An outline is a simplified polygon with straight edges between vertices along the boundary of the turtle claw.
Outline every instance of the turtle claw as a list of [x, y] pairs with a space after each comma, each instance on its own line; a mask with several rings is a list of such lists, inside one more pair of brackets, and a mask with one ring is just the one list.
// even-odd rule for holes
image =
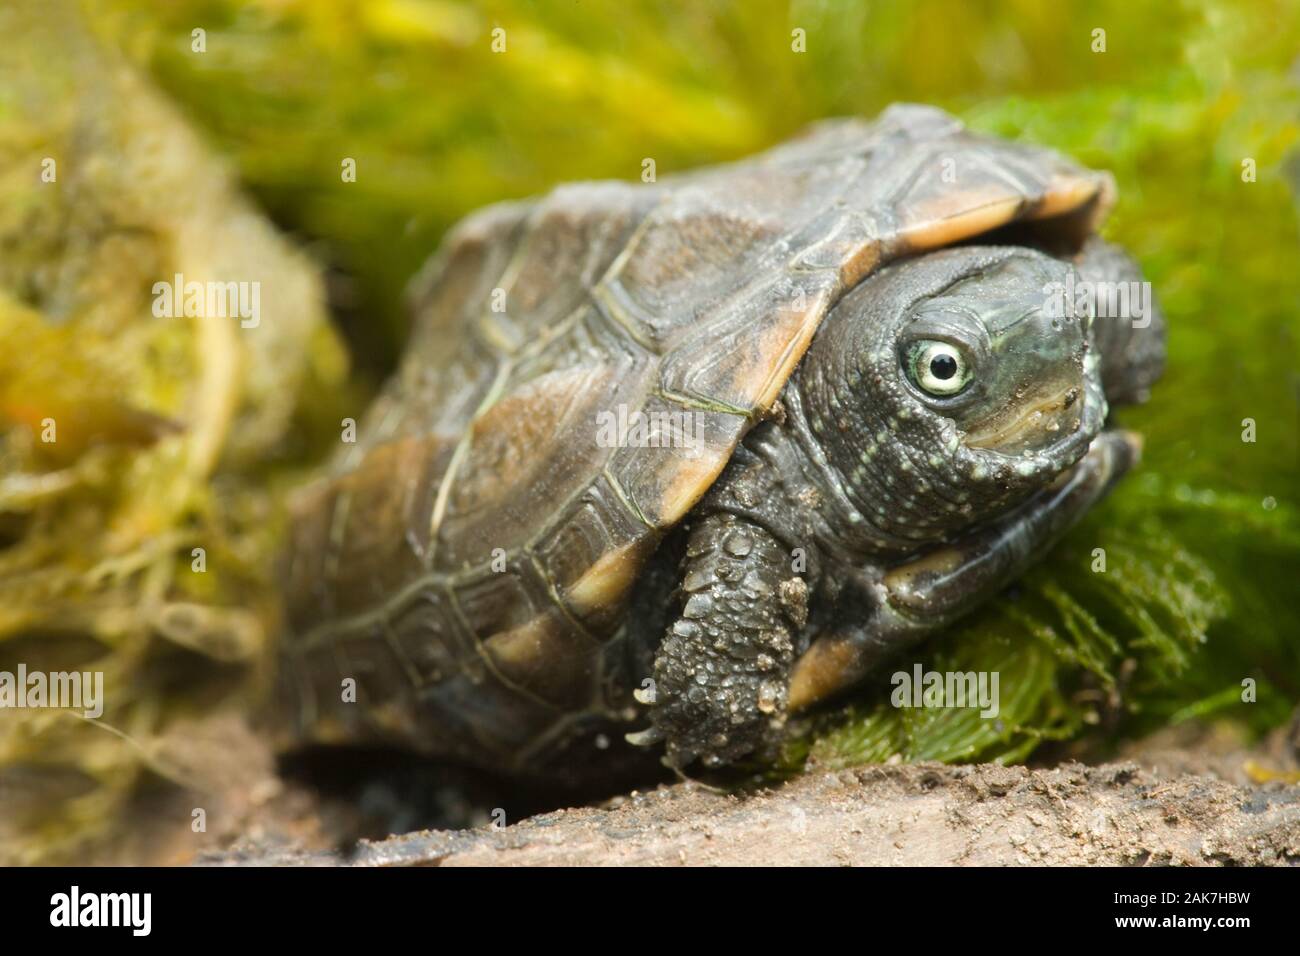
[[625, 734], [625, 740], [629, 743], [635, 746], [648, 747], [662, 742], [664, 738], [663, 732], [654, 726], [642, 731]]

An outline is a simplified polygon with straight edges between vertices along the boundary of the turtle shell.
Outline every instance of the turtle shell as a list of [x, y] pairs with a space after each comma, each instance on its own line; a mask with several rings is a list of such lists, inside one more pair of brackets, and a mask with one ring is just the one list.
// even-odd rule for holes
[[[742, 435], [771, 408], [834, 302], [883, 263], [1024, 221], [1080, 236], [1090, 230], [1112, 200], [1110, 177], [1080, 168], [1052, 151], [971, 134], [953, 117], [931, 107], [895, 106], [873, 121], [833, 121], [749, 160], [642, 184], [608, 182], [564, 185], [538, 201], [495, 205], [464, 220], [413, 286], [416, 323], [404, 361], [327, 477], [296, 502], [288, 576], [290, 634], [285, 667], [299, 733], [323, 741], [379, 735], [480, 762], [519, 764], [576, 718], [621, 707], [614, 641], [632, 587], [664, 533], [682, 519], [721, 473]], [[660, 425], [636, 442], [599, 441], [601, 414]], [[693, 445], [655, 439], [684, 413], [690, 415]], [[339, 706], [341, 681], [355, 679], [358, 706]]]

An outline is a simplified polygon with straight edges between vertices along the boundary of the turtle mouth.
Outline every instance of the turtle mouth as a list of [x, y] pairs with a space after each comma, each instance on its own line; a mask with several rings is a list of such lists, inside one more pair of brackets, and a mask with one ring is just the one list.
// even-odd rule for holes
[[969, 451], [979, 457], [999, 480], [1012, 480], [1018, 483], [1041, 483], [1065, 473], [1087, 454], [1102, 431], [1109, 408], [1099, 380], [1089, 376], [1082, 381], [1048, 391], [1032, 401], [1019, 403], [1013, 412], [999, 416], [991, 423], [966, 432], [962, 440]]
[[1083, 389], [1079, 384], [1071, 384], [1027, 402], [1018, 403], [1015, 413], [999, 415], [966, 432], [966, 443], [969, 447], [1015, 455], [1042, 450], [1060, 442], [1062, 438], [1076, 433], [1084, 424]]

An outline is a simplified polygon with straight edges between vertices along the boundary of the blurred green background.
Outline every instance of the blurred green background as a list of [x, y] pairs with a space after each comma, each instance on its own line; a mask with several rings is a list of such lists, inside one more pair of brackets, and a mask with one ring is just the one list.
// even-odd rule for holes
[[[103, 42], [132, 61], [176, 104], [264, 210], [323, 269], [331, 312], [354, 360], [349, 392], [336, 371], [305, 387], [299, 403], [326, 420], [341, 401], [357, 404], [393, 369], [409, 326], [403, 288], [454, 221], [484, 203], [539, 193], [564, 180], [639, 177], [643, 158], [654, 158], [659, 175], [751, 154], [825, 115], [873, 115], [894, 100], [926, 101], [949, 109], [980, 130], [1050, 145], [1117, 177], [1120, 201], [1103, 233], [1135, 253], [1168, 312], [1169, 369], [1149, 404], [1121, 418], [1147, 436], [1145, 464], [1010, 595], [924, 649], [926, 665], [939, 670], [998, 669], [1004, 697], [1000, 722], [981, 721], [973, 711], [900, 711], [889, 708], [887, 678], [868, 686], [849, 708], [823, 717], [789, 748], [785, 768], [889, 759], [1022, 759], [1043, 739], [1077, 739], [1099, 754], [1124, 737], [1192, 717], [1229, 720], [1250, 735], [1282, 723], [1300, 698], [1300, 635], [1294, 603], [1300, 588], [1300, 159], [1300, 4], [1299, 0], [1068, 3], [929, 0], [918, 2], [566, 2], [401, 0], [104, 0], [84, 6]], [[296, 467], [324, 448], [305, 423], [293, 443]], [[279, 476], [278, 454], [241, 466], [244, 475]], [[1092, 573], [1093, 548], [1107, 550], [1107, 573]], [[1259, 682], [1254, 703], [1241, 700], [1245, 679]], [[356, 182], [339, 176], [346, 158], [356, 160]], [[1244, 419], [1255, 421], [1257, 441], [1242, 442]]]

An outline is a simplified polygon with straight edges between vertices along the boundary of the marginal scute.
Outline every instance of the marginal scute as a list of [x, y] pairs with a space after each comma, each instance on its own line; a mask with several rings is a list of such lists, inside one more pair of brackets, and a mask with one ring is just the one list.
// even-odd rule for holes
[[573, 584], [565, 590], [564, 596], [577, 614], [585, 616], [620, 601], [631, 587], [640, 571], [644, 557], [642, 543], [635, 541], [600, 555]]
[[1091, 213], [1089, 224], [1095, 227], [1114, 205], [1116, 193], [1115, 181], [1111, 173], [1088, 171], [1083, 177], [1065, 172], [1058, 173], [1048, 185], [1047, 194], [1034, 213], [1034, 218], [1046, 218], [1069, 213], [1078, 210], [1085, 210]]
[[538, 559], [547, 570], [551, 583], [563, 594], [568, 594], [585, 574], [605, 556], [623, 551], [615, 542], [633, 542], [646, 531], [640, 516], [630, 511], [627, 505], [616, 493], [606, 476], [602, 475], [567, 514], [538, 543], [535, 550]]
[[431, 506], [434, 487], [433, 476], [447, 452], [444, 443], [421, 436], [407, 436], [373, 449], [359, 468], [340, 483], [340, 493], [347, 492], [347, 517], [342, 523], [341, 546], [336, 560], [340, 568], [371, 568], [370, 575], [354, 573], [336, 578], [336, 588], [353, 597], [337, 599], [340, 609], [362, 609], [386, 598], [423, 569], [423, 556], [428, 543], [426, 517]]
[[485, 642], [497, 634], [517, 629], [531, 622], [550, 608], [544, 589], [536, 584], [533, 571], [529, 564], [516, 558], [502, 572], [490, 571], [474, 580], [455, 587], [455, 597], [460, 613], [480, 642]]
[[[556, 607], [514, 629], [495, 635], [485, 643], [485, 652], [494, 671], [504, 682], [539, 701], [565, 712], [581, 711], [596, 698], [595, 680], [598, 672], [599, 646], [574, 630]], [[564, 666], [556, 667], [556, 662], [564, 662]]]
[[459, 672], [474, 673], [477, 653], [461, 636], [455, 614], [446, 595], [437, 590], [427, 590], [416, 595], [406, 603], [398, 606], [387, 615], [388, 638], [405, 665], [412, 683], [418, 686], [436, 684]]
[[860, 212], [851, 211], [841, 214], [830, 228], [826, 238], [811, 244], [792, 261], [792, 270], [836, 275], [842, 288], [850, 288], [875, 269], [880, 259], [881, 251], [878, 226], [868, 217]]
[[338, 644], [342, 676], [356, 680], [356, 705], [351, 708], [359, 719], [365, 722], [370, 732], [380, 737], [398, 739], [414, 730], [416, 723], [410, 707], [413, 686], [396, 654], [382, 638], [366, 634]]
[[282, 573], [285, 583], [287, 623], [296, 635], [305, 634], [320, 616], [332, 614], [332, 604], [327, 600], [328, 588], [323, 575], [322, 555], [327, 553], [333, 502], [336, 494], [334, 482], [317, 480], [297, 491], [289, 501], [290, 522], [287, 554]]
[[900, 230], [900, 237], [908, 251], [917, 252], [939, 248], [959, 241], [967, 237], [990, 231], [1011, 222], [1022, 205], [1021, 197], [1005, 196], [991, 199], [977, 193], [971, 193], [967, 206], [959, 207], [959, 211], [944, 218], [915, 216], [916, 225], [909, 225]]

